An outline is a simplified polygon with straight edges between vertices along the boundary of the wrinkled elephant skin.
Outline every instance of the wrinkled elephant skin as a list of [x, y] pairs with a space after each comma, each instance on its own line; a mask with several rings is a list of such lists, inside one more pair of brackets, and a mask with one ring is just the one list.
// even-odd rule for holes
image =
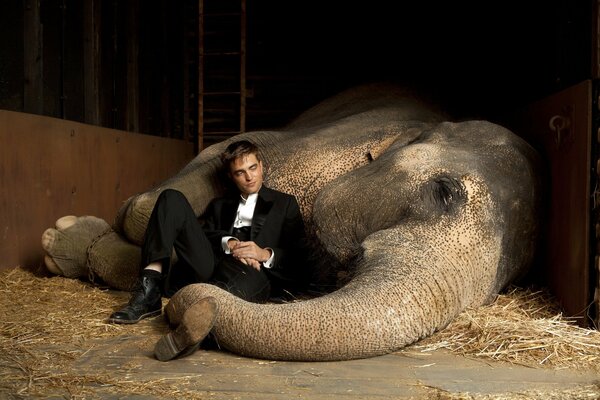
[[[114, 229], [127, 244], [116, 258], [107, 253], [113, 245], [89, 249], [90, 239], [83, 240], [73, 260], [81, 260], [81, 254], [101, 252], [88, 266], [102, 278], [116, 283], [118, 275], [131, 274], [135, 267], [123, 267], [124, 254], [130, 254], [128, 265], [134, 264], [147, 219], [159, 192], [169, 187], [183, 191], [199, 215], [211, 199], [224, 191], [218, 179], [218, 155], [230, 141], [246, 138], [259, 144], [267, 167], [266, 185], [296, 195], [312, 242], [325, 264], [341, 266], [352, 274], [343, 287], [317, 298], [284, 304], [252, 304], [209, 284], [191, 284], [174, 295], [165, 310], [170, 323], [177, 325], [186, 309], [203, 297], [213, 296], [220, 305], [213, 332], [220, 345], [239, 354], [260, 358], [290, 360], [337, 360], [367, 357], [390, 353], [445, 327], [461, 310], [489, 302], [501, 289], [529, 268], [537, 243], [541, 193], [539, 157], [528, 144], [503, 127], [486, 121], [448, 122], [448, 118], [404, 91], [379, 85], [351, 89], [310, 109], [280, 131], [246, 133], [207, 149], [178, 174], [155, 189], [129, 200], [119, 213]], [[58, 228], [45, 233], [49, 259], [59, 252], [61, 240], [48, 240], [53, 232], [67, 232]]]

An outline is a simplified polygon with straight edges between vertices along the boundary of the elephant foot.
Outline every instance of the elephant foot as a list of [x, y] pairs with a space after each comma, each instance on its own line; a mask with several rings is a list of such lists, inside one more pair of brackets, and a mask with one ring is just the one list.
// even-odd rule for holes
[[58, 219], [55, 224], [55, 228], [48, 228], [42, 235], [42, 246], [46, 253], [44, 259], [47, 269], [54, 274], [61, 275], [71, 278], [78, 278], [87, 276], [88, 272], [87, 265], [87, 250], [94, 239], [110, 229], [110, 225], [105, 221], [99, 218], [91, 216], [86, 216], [78, 217], [70, 215]]
[[200, 343], [208, 334], [214, 325], [218, 311], [218, 304], [216, 299], [212, 297], [205, 297], [187, 309], [183, 315], [181, 322], [177, 328], [159, 339], [155, 346], [154, 352], [157, 359], [161, 361], [167, 361], [172, 359], [190, 354], [195, 351]]

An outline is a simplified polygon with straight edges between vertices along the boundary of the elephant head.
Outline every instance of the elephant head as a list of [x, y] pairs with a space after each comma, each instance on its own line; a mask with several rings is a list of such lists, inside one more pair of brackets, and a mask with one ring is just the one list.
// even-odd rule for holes
[[[503, 127], [486, 121], [442, 122], [446, 117], [403, 92], [393, 92], [379, 86], [354, 89], [312, 108], [279, 132], [249, 132], [230, 140], [246, 138], [259, 144], [268, 170], [266, 185], [296, 195], [312, 240], [326, 262], [347, 267], [351, 278], [340, 289], [310, 300], [280, 304], [252, 304], [209, 284], [191, 284], [176, 293], [165, 309], [171, 324], [180, 324], [184, 311], [204, 297], [215, 297], [219, 311], [212, 331], [220, 345], [239, 354], [261, 358], [296, 360], [336, 360], [366, 357], [389, 353], [443, 328], [464, 308], [484, 304], [530, 265], [536, 245], [541, 193], [538, 154], [521, 139]], [[137, 243], [158, 191], [171, 186], [183, 191], [200, 214], [212, 196], [221, 190], [215, 179], [219, 154], [229, 141], [205, 150], [179, 174], [148, 193], [131, 200], [121, 212], [119, 227], [130, 242]], [[103, 267], [112, 275], [119, 275], [119, 260], [113, 260], [114, 267]]]

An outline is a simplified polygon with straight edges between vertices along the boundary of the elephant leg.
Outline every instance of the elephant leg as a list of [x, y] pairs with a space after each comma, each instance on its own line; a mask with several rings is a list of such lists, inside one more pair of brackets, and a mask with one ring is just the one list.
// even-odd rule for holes
[[117, 220], [117, 226], [128, 240], [141, 246], [150, 216], [160, 193], [166, 189], [174, 189], [182, 192], [193, 206], [196, 215], [200, 215], [211, 200], [223, 191], [222, 185], [216, 178], [217, 172], [217, 159], [198, 166], [193, 171], [182, 172], [155, 189], [139, 195], [129, 200], [118, 213]]
[[46, 253], [45, 258], [45, 264], [49, 271], [59, 275], [71, 278], [75, 278], [86, 277], [88, 273], [87, 263], [88, 257], [87, 250], [90, 244], [100, 235], [110, 229], [110, 225], [102, 219], [91, 216], [76, 217], [72, 216], [65, 216], [56, 221], [55, 228], [48, 228], [42, 235], [42, 246]]
[[90, 278], [98, 277], [105, 283], [111, 287], [119, 290], [132, 291], [139, 278], [140, 274], [141, 248], [127, 241], [115, 231], [110, 230], [95, 241], [88, 250], [89, 258]]

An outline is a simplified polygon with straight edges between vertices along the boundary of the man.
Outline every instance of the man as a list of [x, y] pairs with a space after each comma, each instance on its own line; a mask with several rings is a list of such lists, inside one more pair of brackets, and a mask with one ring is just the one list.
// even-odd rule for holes
[[[205, 214], [203, 223], [199, 222], [183, 193], [170, 189], [163, 191], [157, 200], [148, 224], [142, 250], [142, 270], [139, 284], [126, 307], [109, 316], [109, 322], [124, 324], [136, 323], [142, 319], [159, 315], [162, 309], [161, 296], [169, 297], [185, 285], [201, 282], [213, 283], [248, 301], [261, 302], [268, 300], [273, 288], [281, 288], [298, 281], [306, 280], [306, 272], [302, 272], [305, 241], [304, 226], [297, 201], [293, 196], [267, 188], [263, 184], [263, 164], [256, 145], [244, 140], [230, 144], [221, 156], [223, 166], [236, 188], [229, 195], [215, 200], [210, 204]], [[179, 261], [171, 266], [171, 255], [174, 248]]]

